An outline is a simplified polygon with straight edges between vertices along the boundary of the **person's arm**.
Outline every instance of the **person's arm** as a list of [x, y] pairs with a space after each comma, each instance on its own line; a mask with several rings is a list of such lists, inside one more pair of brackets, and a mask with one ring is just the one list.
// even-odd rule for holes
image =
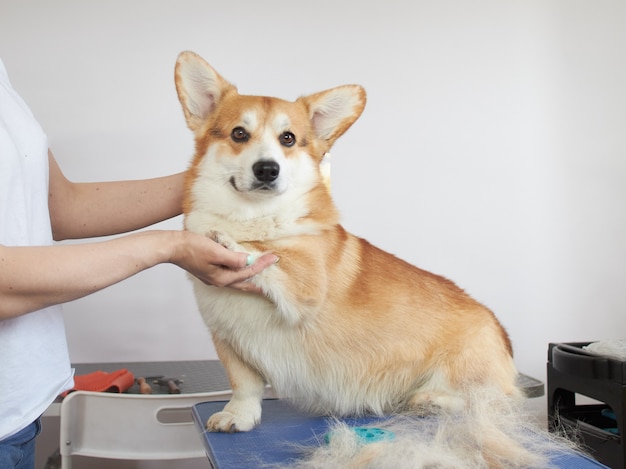
[[[247, 254], [230, 251], [206, 237], [186, 231], [168, 230], [153, 230], [130, 234], [111, 240], [84, 244], [31, 247], [12, 247], [0, 245], [0, 319], [14, 317], [46, 307], [80, 298], [109, 286], [160, 263], [174, 263], [208, 284], [258, 292], [257, 287], [245, 281], [278, 260], [274, 254], [262, 255], [252, 266], [246, 266]], [[56, 239], [113, 234], [143, 227], [179, 214], [182, 196], [182, 175], [143, 181], [95, 184], [75, 184], [67, 181], [50, 153], [50, 216]], [[159, 193], [165, 189], [165, 196]]]
[[247, 254], [233, 252], [205, 237], [194, 233], [182, 231], [154, 230], [130, 234], [111, 240], [96, 243], [34, 247], [9, 247], [0, 245], [0, 320], [17, 316], [54, 304], [58, 304], [80, 298], [114, 284], [152, 266], [166, 262], [176, 264], [208, 284], [234, 287], [244, 290], [256, 291], [254, 285], [245, 281], [276, 261], [276, 256], [269, 254], [258, 259], [253, 265], [246, 267]]
[[125, 233], [180, 215], [182, 208], [183, 185], [185, 172], [165, 177], [141, 180], [89, 183], [75, 183], [68, 180], [63, 174], [51, 152], [49, 152], [49, 208], [54, 239], [59, 240], [85, 238]]

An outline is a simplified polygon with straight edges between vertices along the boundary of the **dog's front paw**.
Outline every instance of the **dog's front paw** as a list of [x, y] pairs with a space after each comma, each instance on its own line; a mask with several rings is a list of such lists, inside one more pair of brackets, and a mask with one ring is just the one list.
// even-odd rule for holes
[[221, 232], [216, 230], [211, 230], [204, 235], [217, 243], [228, 249], [233, 250], [235, 249], [236, 243], [233, 239]]
[[251, 431], [257, 424], [259, 422], [249, 416], [240, 416], [227, 411], [222, 411], [214, 414], [210, 417], [207, 423], [207, 430], [214, 432], [222, 432], [229, 433], [244, 432]]
[[226, 405], [223, 411], [213, 414], [209, 419], [207, 423], [207, 430], [214, 432], [224, 432], [228, 433], [241, 432], [246, 432], [251, 430], [260, 422], [261, 414], [261, 406], [257, 403], [236, 403], [232, 402]]

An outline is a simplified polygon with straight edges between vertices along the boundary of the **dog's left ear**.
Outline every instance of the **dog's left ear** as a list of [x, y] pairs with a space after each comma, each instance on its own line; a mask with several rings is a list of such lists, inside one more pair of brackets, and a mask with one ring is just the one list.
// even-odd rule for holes
[[328, 150], [334, 143], [360, 116], [365, 106], [366, 100], [365, 90], [360, 85], [345, 85], [300, 98], [309, 111], [309, 115], [316, 137], [328, 143]]

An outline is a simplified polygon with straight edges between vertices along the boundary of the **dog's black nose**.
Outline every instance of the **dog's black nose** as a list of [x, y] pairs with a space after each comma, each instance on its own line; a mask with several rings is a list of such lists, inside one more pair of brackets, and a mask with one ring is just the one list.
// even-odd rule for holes
[[278, 178], [280, 170], [279, 164], [274, 161], [266, 160], [262, 160], [255, 163], [252, 168], [255, 176], [259, 181], [268, 183], [274, 181]]

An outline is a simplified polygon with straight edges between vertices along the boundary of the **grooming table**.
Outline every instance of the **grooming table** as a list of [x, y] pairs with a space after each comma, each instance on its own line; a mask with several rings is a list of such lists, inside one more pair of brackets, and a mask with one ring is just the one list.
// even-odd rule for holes
[[[238, 433], [214, 433], [205, 431], [206, 420], [214, 413], [223, 409], [225, 402], [216, 401], [197, 404], [192, 408], [193, 417], [204, 443], [208, 459], [213, 469], [231, 469], [252, 468], [275, 464], [287, 464], [298, 459], [302, 455], [296, 447], [309, 446], [323, 444], [325, 434], [329, 426], [329, 421], [323, 417], [312, 417], [295, 410], [284, 401], [276, 399], [264, 399], [263, 404], [263, 416], [262, 423], [250, 432]], [[550, 460], [555, 467], [566, 469], [596, 469], [607, 467], [584, 456], [571, 453], [558, 453]], [[343, 419], [352, 426], [374, 425], [380, 418]]]

